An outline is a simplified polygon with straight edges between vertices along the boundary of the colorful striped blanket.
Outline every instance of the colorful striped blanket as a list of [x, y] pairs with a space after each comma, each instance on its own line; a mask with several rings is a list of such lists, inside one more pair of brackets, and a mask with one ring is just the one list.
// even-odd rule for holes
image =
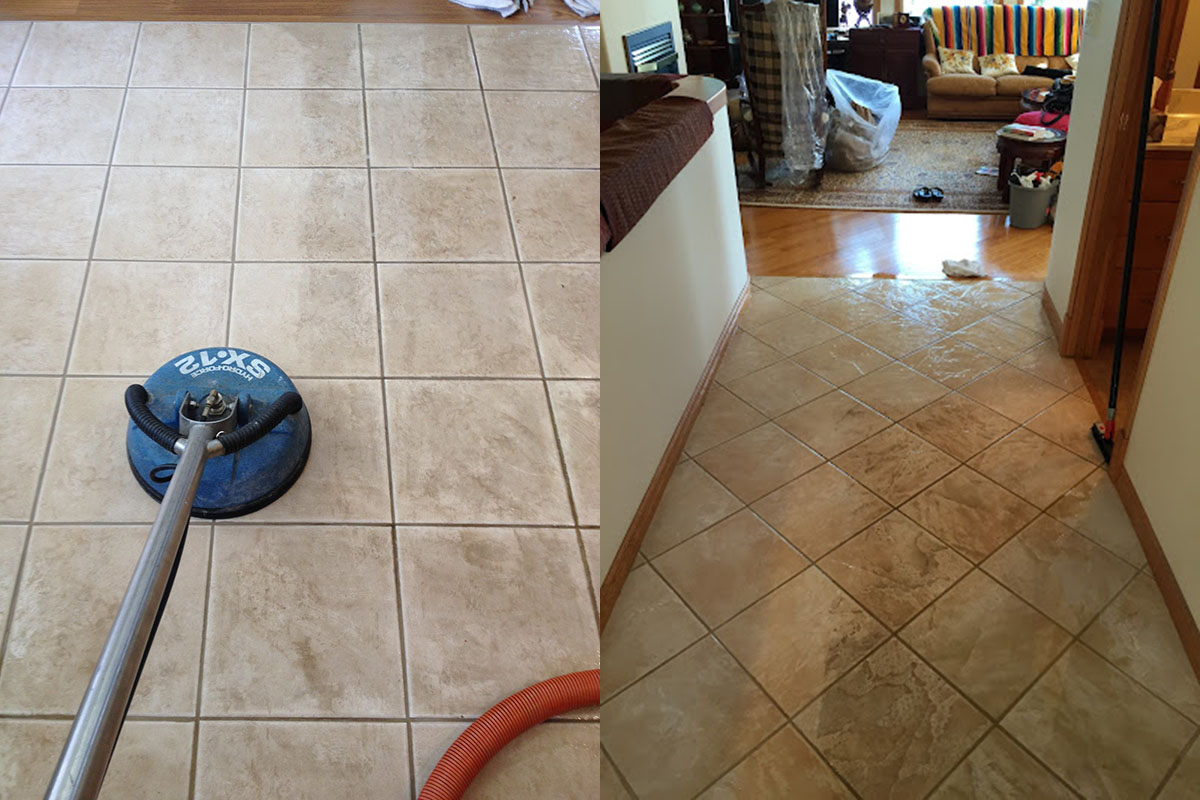
[[1015, 5], [985, 5], [981, 6], [952, 6], [932, 7], [925, 13], [932, 23], [935, 40], [940, 47], [972, 50], [978, 55], [1001, 53], [1030, 56], [1064, 56], [1079, 52], [1082, 37], [1085, 11], [1081, 8], [1053, 8]]

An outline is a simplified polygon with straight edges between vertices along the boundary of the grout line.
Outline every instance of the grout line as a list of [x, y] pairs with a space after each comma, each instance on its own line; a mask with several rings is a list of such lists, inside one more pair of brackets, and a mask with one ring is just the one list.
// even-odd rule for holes
[[[247, 86], [248, 90], [258, 92], [276, 91], [281, 92], [315, 91], [342, 92], [354, 92], [360, 90], [356, 87], [304, 86]], [[445, 87], [371, 86], [364, 90], [370, 92], [471, 92], [477, 90], [478, 86], [466, 88]], [[124, 87], [116, 84], [4, 84], [14, 89], [119, 89]], [[167, 84], [136, 84], [128, 87], [137, 90], [194, 90], [198, 91], [237, 90], [238, 86], [171, 85]], [[599, 92], [599, 88], [529, 88], [491, 88], [484, 90], [491, 92], [523, 93], [530, 92], [553, 94], [558, 93], [580, 93], [595, 94]]]
[[[237, 166], [230, 164], [194, 164], [128, 163], [115, 163], [112, 165], [124, 169], [157, 169], [232, 170], [236, 168], [251, 171], [334, 171], [341, 172], [364, 171], [367, 165], [246, 164]], [[391, 165], [372, 165], [373, 169], [389, 171], [489, 171], [496, 167], [472, 165]], [[108, 165], [97, 162], [17, 162], [0, 162], [0, 167], [54, 167], [69, 168], [100, 167]], [[510, 171], [543, 172], [597, 172], [597, 167], [557, 167], [506, 166], [503, 168]], [[596, 263], [592, 260], [585, 263]]]
[[230, 346], [233, 309], [235, 277], [239, 234], [240, 206], [242, 191], [242, 173], [247, 132], [247, 124], [248, 94], [247, 90], [250, 55], [250, 46], [251, 26], [246, 25], [246, 40], [242, 91], [243, 99], [239, 123], [240, 127], [239, 134], [238, 163], [234, 198], [233, 221], [228, 276], [228, 287], [224, 339], [225, 347]]
[[[251, 714], [207, 715], [202, 714], [197, 718], [202, 722], [274, 722], [283, 723], [298, 722], [361, 723], [387, 723], [391, 724], [414, 723], [465, 723], [480, 718], [472, 716], [445, 716], [427, 715], [405, 716], [353, 716], [255, 715]], [[75, 715], [61, 712], [0, 712], [0, 720], [71, 721]], [[138, 722], [171, 722], [187, 724], [194, 721], [194, 716], [162, 714], [140, 714], [132, 713], [127, 716], [128, 720]], [[596, 725], [602, 721], [598, 718], [554, 717], [544, 721], [549, 724]]]
[[580, 557], [583, 563], [585, 581], [587, 590], [592, 604], [597, 630], [597, 636], [599, 636], [599, 627], [600, 617], [598, 599], [598, 592], [599, 586], [589, 564], [581, 529], [576, 528], [576, 536]]
[[1151, 794], [1151, 798], [1159, 798], [1161, 794], [1174, 775], [1178, 773], [1180, 765], [1183, 760], [1192, 748], [1197, 746], [1196, 743], [1200, 738], [1200, 729], [1198, 729], [1187, 742], [1172, 763], [1159, 783]]
[[[376, 263], [403, 266], [415, 266], [468, 264], [504, 266], [520, 263], [527, 265], [578, 265], [597, 266], [594, 260], [577, 261], [567, 260], [495, 260], [468, 260], [448, 261], [442, 260], [390, 261], [318, 259], [238, 259], [238, 264], [295, 264], [299, 265], [320, 264], [357, 264], [365, 267]], [[7, 262], [44, 262], [143, 263], [222, 264], [229, 263], [227, 259], [99, 258], [77, 257], [71, 258], [44, 256], [0, 255], [0, 264]], [[224, 168], [231, 170], [236, 167]]]
[[[634, 791], [628, 780], [622, 772], [602, 742], [600, 748], [602, 760], [606, 761], [616, 776], [622, 787], [633, 800], [639, 800], [637, 793]], [[611, 800], [606, 797], [601, 800]]]
[[32, 37], [34, 23], [31, 21], [28, 26], [16, 59], [6, 81], [6, 88], [11, 89], [28, 48], [28, 44]]
[[204, 666], [206, 647], [207, 627], [210, 608], [213, 561], [216, 534], [215, 525], [209, 524], [208, 528], [209, 532], [205, 586], [202, 611], [199, 660], [195, 699], [195, 712], [188, 794], [189, 800], [195, 796], [196, 775], [198, 768], [198, 752], [200, 732], [200, 720], [204, 680]]

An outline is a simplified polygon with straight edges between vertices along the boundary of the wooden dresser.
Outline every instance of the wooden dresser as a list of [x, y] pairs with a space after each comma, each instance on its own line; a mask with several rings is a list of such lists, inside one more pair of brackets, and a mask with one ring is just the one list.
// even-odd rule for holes
[[923, 38], [920, 28], [896, 28], [877, 27], [873, 28], [854, 28], [850, 30], [849, 51], [849, 72], [893, 84], [899, 88], [903, 109], [916, 109], [924, 106], [920, 93], [920, 81]]
[[[1138, 233], [1135, 245], [1126, 327], [1131, 331], [1145, 330], [1148, 325], [1174, 225], [1191, 154], [1191, 148], [1157, 147], [1151, 144], [1147, 149], [1139, 214]], [[1108, 281], [1105, 292], [1104, 325], [1106, 329], [1115, 328], [1118, 312], [1125, 241], [1122, 236], [1110, 262]]]

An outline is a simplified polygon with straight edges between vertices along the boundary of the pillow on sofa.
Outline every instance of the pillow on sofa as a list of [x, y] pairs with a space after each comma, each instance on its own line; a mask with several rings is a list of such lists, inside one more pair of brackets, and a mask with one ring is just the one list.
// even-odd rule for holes
[[1016, 64], [1015, 55], [1008, 53], [1001, 53], [981, 56], [979, 60], [982, 75], [995, 78], [1004, 75], [1015, 75], [1019, 74]]
[[1073, 71], [1077, 71], [1079, 62], [1079, 53], [1075, 53], [1066, 56], [1064, 59]]
[[976, 74], [973, 63], [975, 53], [971, 50], [963, 50], [938, 47], [938, 54], [943, 74]]

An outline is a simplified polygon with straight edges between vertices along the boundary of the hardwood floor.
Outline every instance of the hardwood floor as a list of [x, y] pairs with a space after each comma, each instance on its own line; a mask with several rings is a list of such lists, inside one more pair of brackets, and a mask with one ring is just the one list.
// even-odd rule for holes
[[989, 274], [1006, 276], [1016, 280], [1042, 280], [1045, 275], [1052, 229], [1049, 225], [1033, 231], [1009, 228], [1006, 216], [951, 213], [912, 213], [755, 207], [743, 207], [741, 212], [749, 272], [753, 274], [804, 276], [891, 276], [915, 278], [942, 277], [941, 260], [969, 258], [980, 260]]
[[[557, 23], [578, 23], [583, 21], [560, 0], [536, 0], [529, 13], [517, 13], [504, 20], [495, 12], [468, 9], [445, 0], [253, 0], [4, 0], [0, 5], [0, 19], [81, 20], [139, 20], [320, 21], [507, 24]], [[597, 25], [600, 17], [590, 17], [585, 21]]]

